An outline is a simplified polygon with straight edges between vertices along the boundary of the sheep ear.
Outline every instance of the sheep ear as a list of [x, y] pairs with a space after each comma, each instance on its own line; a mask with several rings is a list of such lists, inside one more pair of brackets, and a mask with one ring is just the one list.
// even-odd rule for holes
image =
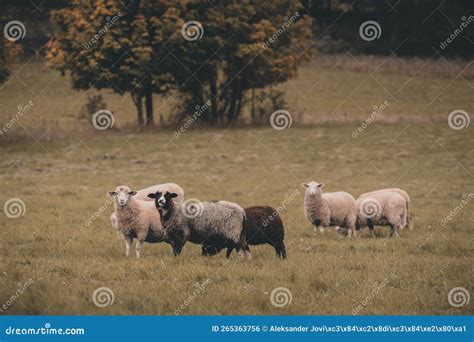
[[301, 183], [302, 187], [307, 187], [310, 186], [306, 183]]
[[171, 193], [170, 196], [170, 198], [174, 198], [178, 197], [178, 194], [174, 193]]
[[137, 191], [130, 191], [129, 194], [131, 196], [135, 196], [137, 193]]
[[324, 183], [320, 183], [319, 185], [318, 183], [318, 187], [322, 189], [323, 187], [324, 189], [325, 184]]
[[114, 191], [110, 191], [109, 190], [108, 195], [112, 197], [116, 196], [116, 192]]
[[156, 194], [154, 193], [149, 193], [147, 196], [147, 197], [152, 198], [156, 198]]

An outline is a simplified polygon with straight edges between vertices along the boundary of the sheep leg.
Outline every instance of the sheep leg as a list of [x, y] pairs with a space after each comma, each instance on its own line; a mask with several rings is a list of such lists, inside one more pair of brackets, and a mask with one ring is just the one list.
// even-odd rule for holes
[[375, 235], [374, 226], [373, 224], [369, 219], [368, 224], [368, 225], [371, 237], [373, 238], [377, 237]]
[[172, 244], [173, 248], [173, 252], [174, 256], [176, 256], [180, 255], [182, 249], [185, 243], [183, 233], [181, 231], [173, 235]]
[[244, 253], [246, 258], [250, 260], [252, 258], [250, 250], [248, 245], [247, 244], [244, 248]]
[[232, 252], [234, 248], [235, 247], [228, 247], [226, 253], [226, 258], [229, 259]]
[[136, 257], [139, 258], [141, 257], [141, 252], [144, 241], [142, 241], [138, 240], [135, 248], [136, 252]]
[[390, 225], [390, 230], [388, 236], [388, 238], [392, 238], [395, 232], [395, 227], [392, 225]]
[[275, 246], [274, 247], [278, 258], [286, 259], [286, 249], [284, 244], [282, 243]]
[[130, 237], [123, 234], [122, 235], [125, 241], [126, 253], [126, 257], [128, 257], [130, 253], [131, 248], [133, 241], [134, 240]]
[[395, 226], [394, 233], [395, 237], [400, 238], [400, 234], [399, 231], [400, 233], [400, 228], [399, 226]]
[[179, 256], [182, 250], [183, 244], [177, 243], [175, 243], [173, 247], [173, 252], [174, 256]]

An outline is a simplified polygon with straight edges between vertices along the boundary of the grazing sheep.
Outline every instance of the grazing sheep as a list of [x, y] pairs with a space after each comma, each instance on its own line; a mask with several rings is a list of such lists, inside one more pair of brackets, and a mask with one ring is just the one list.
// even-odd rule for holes
[[382, 189], [366, 193], [363, 194], [359, 196], [359, 198], [370, 195], [374, 193], [381, 192], [390, 191], [398, 193], [404, 197], [406, 201], [407, 205], [407, 224], [409, 229], [412, 230], [413, 228], [413, 224], [410, 206], [411, 206], [411, 202], [409, 194], [405, 191], [401, 189], [397, 188], [390, 188], [386, 189]]
[[306, 188], [304, 203], [305, 214], [310, 223], [314, 226], [315, 231], [319, 228], [321, 232], [324, 232], [324, 228], [331, 226], [341, 227], [348, 229], [348, 233], [349, 237], [355, 235], [356, 211], [354, 196], [346, 192], [323, 193], [324, 184], [312, 181], [308, 183], [302, 183], [302, 186]]
[[250, 253], [246, 251], [246, 243], [244, 230], [245, 213], [243, 209], [235, 203], [224, 201], [217, 201], [193, 203], [187, 205], [173, 201], [177, 194], [167, 192], [165, 193], [157, 192], [147, 195], [155, 200], [155, 206], [159, 210], [162, 217], [162, 223], [166, 231], [176, 231], [189, 229], [189, 241], [196, 244], [208, 244], [234, 248], [238, 251], [239, 255], [246, 254], [250, 257]]
[[357, 212], [357, 217], [356, 228], [359, 230], [367, 226], [369, 227], [372, 236], [374, 236], [374, 225], [379, 225], [390, 226], [391, 229], [389, 233], [388, 237], [399, 236], [399, 230], [405, 228], [407, 225], [407, 201], [404, 196], [403, 196], [397, 192], [389, 191], [378, 191], [368, 194], [364, 194], [359, 197], [356, 202]]
[[[286, 249], [284, 243], [284, 227], [281, 218], [276, 209], [269, 206], [254, 206], [244, 209], [246, 218], [245, 219], [244, 227], [247, 245], [255, 245], [268, 244], [274, 247], [277, 256], [281, 258], [286, 258]], [[202, 254], [208, 256], [214, 255], [220, 252], [223, 247], [207, 244], [202, 246]], [[231, 246], [227, 250], [226, 256], [229, 257], [233, 249]]]
[[[184, 192], [182, 188], [178, 185], [174, 183], [164, 183], [148, 187], [144, 189], [138, 190], [136, 195], [134, 197], [139, 200], [149, 201], [151, 200], [148, 196], [149, 193], [154, 193], [158, 191], [163, 192], [169, 191], [178, 194], [178, 197], [174, 200], [181, 202], [184, 200]], [[117, 229], [117, 220], [113, 212], [110, 217], [111, 223], [113, 227]]]
[[114, 200], [115, 214], [114, 221], [117, 228], [125, 240], [126, 246], [126, 255], [128, 258], [134, 238], [137, 239], [136, 250], [137, 259], [141, 256], [141, 250], [144, 242], [154, 243], [161, 242], [169, 242], [167, 235], [161, 224], [160, 216], [154, 207], [154, 203], [149, 201], [143, 201], [133, 198], [137, 193], [126, 186], [118, 186], [115, 190], [108, 193]]

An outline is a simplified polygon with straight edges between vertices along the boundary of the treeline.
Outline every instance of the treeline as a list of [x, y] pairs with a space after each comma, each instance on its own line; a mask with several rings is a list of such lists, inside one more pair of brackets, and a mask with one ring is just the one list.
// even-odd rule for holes
[[[315, 18], [317, 35], [329, 36], [337, 43], [326, 47], [329, 51], [343, 48], [352, 50], [356, 52], [372, 54], [389, 54], [394, 53], [401, 56], [408, 56], [439, 57], [435, 50], [442, 56], [451, 57], [470, 58], [474, 57], [474, 2], [470, 0], [364, 0], [307, 0], [306, 4], [311, 14]], [[370, 42], [359, 39], [359, 28], [362, 23], [370, 20], [376, 21], [381, 27], [381, 37]]]

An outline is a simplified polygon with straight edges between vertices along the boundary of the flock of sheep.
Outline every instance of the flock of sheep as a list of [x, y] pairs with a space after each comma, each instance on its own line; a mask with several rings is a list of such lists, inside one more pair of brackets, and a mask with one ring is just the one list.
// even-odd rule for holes
[[[269, 244], [274, 248], [278, 257], [286, 259], [286, 250], [284, 242], [284, 226], [278, 211], [270, 206], [256, 206], [243, 209], [236, 203], [225, 201], [214, 201], [190, 203], [184, 200], [184, 191], [178, 184], [166, 183], [135, 191], [126, 186], [118, 186], [115, 190], [108, 193], [114, 200], [114, 212], [111, 217], [112, 226], [120, 232], [126, 244], [126, 256], [129, 256], [133, 241], [136, 238], [136, 256], [140, 258], [143, 242], [154, 243], [165, 242], [171, 245], [174, 255], [179, 255], [186, 241], [202, 245], [202, 255], [213, 256], [226, 248], [228, 259], [235, 248], [239, 256], [251, 257], [249, 245]], [[316, 231], [324, 232], [324, 228], [332, 226], [341, 234], [351, 237], [367, 225], [374, 237], [374, 225], [390, 226], [389, 237], [399, 236], [399, 231], [408, 226], [411, 230], [410, 199], [406, 191], [396, 188], [379, 190], [363, 194], [357, 200], [347, 192], [339, 192], [327, 193], [323, 192], [324, 184], [312, 181], [301, 185], [306, 188], [304, 200], [305, 215]]]

